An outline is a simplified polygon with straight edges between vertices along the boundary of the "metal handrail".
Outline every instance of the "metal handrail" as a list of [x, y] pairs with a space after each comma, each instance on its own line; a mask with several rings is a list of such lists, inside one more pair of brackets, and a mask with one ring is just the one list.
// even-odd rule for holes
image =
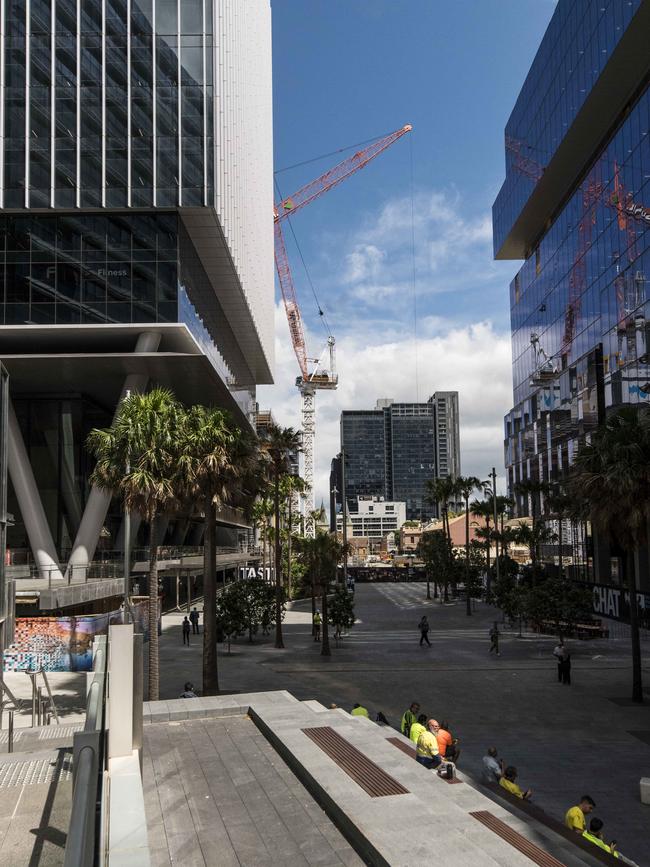
[[97, 804], [101, 797], [102, 771], [105, 737], [104, 712], [107, 656], [106, 636], [98, 636], [93, 661], [94, 676], [88, 692], [86, 722], [83, 732], [76, 732], [73, 737], [73, 797], [64, 858], [64, 867], [93, 867], [95, 862], [97, 815]]

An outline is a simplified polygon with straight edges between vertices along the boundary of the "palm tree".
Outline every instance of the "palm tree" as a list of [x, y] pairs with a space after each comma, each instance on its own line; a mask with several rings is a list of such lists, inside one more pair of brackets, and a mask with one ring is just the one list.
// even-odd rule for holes
[[493, 517], [493, 500], [474, 500], [470, 506], [470, 512], [478, 517], [483, 519], [485, 523], [484, 527], [479, 526], [476, 532], [476, 536], [486, 541], [486, 566], [488, 574], [490, 570], [490, 562], [491, 542], [492, 536], [490, 524]]
[[282, 428], [276, 425], [269, 425], [265, 433], [265, 438], [262, 444], [270, 459], [273, 479], [273, 497], [275, 528], [275, 555], [274, 559], [276, 591], [276, 631], [275, 648], [284, 649], [282, 631], [282, 587], [281, 537], [280, 480], [283, 474], [288, 468], [288, 461], [290, 453], [299, 451], [301, 447], [301, 434], [290, 427]]
[[281, 480], [281, 493], [285, 501], [287, 508], [287, 527], [286, 531], [287, 547], [287, 594], [289, 599], [291, 598], [292, 586], [292, 544], [293, 522], [293, 513], [294, 497], [305, 493], [308, 489], [307, 483], [300, 476], [289, 473], [283, 476]]
[[470, 552], [469, 514], [469, 499], [474, 490], [483, 490], [485, 483], [480, 481], [477, 477], [471, 476], [459, 476], [455, 481], [455, 492], [463, 498], [465, 506], [465, 572], [466, 614], [470, 617], [472, 613], [471, 606]]
[[536, 507], [537, 502], [544, 496], [548, 495], [550, 488], [550, 484], [534, 479], [526, 479], [514, 485], [515, 493], [525, 498], [527, 504], [530, 503], [531, 517], [533, 525], [535, 525], [538, 517], [541, 513], [541, 501], [539, 512]]
[[543, 524], [539, 523], [530, 525], [522, 521], [514, 529], [512, 536], [513, 541], [528, 548], [531, 563], [533, 584], [535, 584], [538, 572], [539, 564], [539, 555], [541, 545], [557, 541], [557, 535]]
[[443, 525], [443, 529], [447, 538], [450, 551], [452, 547], [449, 523], [449, 503], [457, 495], [456, 482], [452, 477], [441, 477], [427, 481], [428, 494], [426, 498], [427, 502], [438, 507]]
[[159, 690], [157, 540], [159, 517], [178, 506], [179, 496], [177, 485], [178, 444], [184, 411], [170, 390], [155, 388], [146, 394], [135, 393], [123, 399], [112, 427], [107, 429], [93, 429], [88, 436], [87, 446], [98, 461], [89, 481], [99, 487], [120, 495], [127, 512], [138, 512], [148, 524], [150, 552], [148, 580], [149, 606], [149, 700], [158, 700]]
[[203, 581], [204, 606], [203, 657], [203, 693], [210, 696], [218, 693], [216, 581], [216, 510], [235, 498], [237, 487], [252, 452], [252, 440], [235, 427], [229, 414], [221, 409], [197, 405], [188, 410], [179, 448], [178, 471], [186, 494], [198, 508], [202, 508], [204, 515], [204, 558]]
[[335, 535], [324, 532], [317, 532], [315, 538], [303, 537], [296, 540], [311, 576], [312, 584], [320, 594], [321, 598], [322, 631], [321, 646], [321, 655], [330, 656], [328, 613], [328, 593], [332, 582], [335, 578], [337, 567], [345, 553], [345, 548]]
[[546, 511], [557, 519], [558, 523], [558, 536], [559, 556], [558, 561], [559, 565], [558, 572], [560, 579], [563, 575], [563, 522], [565, 517], [571, 513], [573, 505], [573, 499], [566, 494], [560, 487], [552, 489], [547, 496], [545, 501]]
[[628, 585], [632, 652], [633, 676], [632, 698], [634, 702], [643, 703], [641, 656], [638, 616], [637, 566], [639, 549], [648, 543], [648, 523], [650, 516], [650, 411], [645, 408], [638, 411], [631, 407], [626, 407], [609, 416], [593, 435], [590, 443], [580, 446], [569, 480], [568, 491], [573, 498], [586, 504], [592, 525], [611, 540], [617, 542], [624, 551], [624, 574]]

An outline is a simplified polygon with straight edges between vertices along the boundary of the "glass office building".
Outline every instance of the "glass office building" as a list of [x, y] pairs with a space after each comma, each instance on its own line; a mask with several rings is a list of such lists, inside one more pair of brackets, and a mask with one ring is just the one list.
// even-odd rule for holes
[[391, 400], [379, 400], [375, 410], [344, 411], [341, 415], [341, 446], [345, 453], [345, 489], [350, 512], [354, 511], [360, 498], [379, 496], [388, 501], [405, 502], [408, 520], [422, 520], [438, 515], [436, 506], [427, 502], [427, 482], [434, 478], [460, 475], [460, 442], [457, 392], [437, 392], [425, 403], [396, 403]]
[[35, 487], [12, 473], [9, 494], [16, 520], [9, 532], [10, 548], [30, 547], [36, 561], [54, 569], [77, 550], [94, 551], [100, 529], [114, 547], [120, 546], [120, 515], [95, 510], [92, 534], [85, 528], [92, 495], [88, 482], [89, 461], [83, 444], [90, 426], [109, 425], [122, 393], [156, 383], [173, 388], [180, 400], [215, 404], [229, 410], [240, 425], [254, 425], [256, 385], [272, 382], [274, 299], [272, 185], [271, 13], [269, 0], [10, 0], [0, 3], [0, 356], [10, 375], [9, 433], [17, 461], [29, 462]]
[[[570, 466], [578, 444], [613, 410], [624, 405], [645, 406], [650, 400], [648, 276], [650, 272], [650, 63], [647, 50], [650, 4], [641, 0], [560, 0], [506, 127], [506, 179], [493, 207], [495, 257], [526, 260], [510, 285], [514, 407], [505, 419], [505, 454], [509, 490], [516, 498], [518, 515], [529, 514], [534, 505], [515, 491], [516, 483], [529, 479], [547, 482], [560, 479]], [[616, 567], [604, 545], [591, 537], [589, 527], [582, 547], [583, 575], [608, 581]]]

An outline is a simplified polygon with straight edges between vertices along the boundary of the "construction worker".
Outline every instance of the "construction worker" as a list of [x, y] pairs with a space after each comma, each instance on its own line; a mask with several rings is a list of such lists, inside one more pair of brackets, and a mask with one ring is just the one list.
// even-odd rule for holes
[[410, 735], [410, 728], [417, 720], [420, 709], [420, 704], [414, 701], [404, 713], [401, 720], [400, 732], [408, 738]]
[[618, 858], [619, 854], [616, 850], [615, 841], [608, 845], [604, 841], [602, 831], [604, 824], [601, 819], [595, 817], [590, 820], [589, 831], [585, 830], [582, 835], [585, 839]]
[[420, 714], [416, 722], [412, 723], [410, 727], [410, 731], [408, 736], [411, 741], [417, 745], [420, 734], [426, 730], [427, 720], [427, 716], [424, 714]]
[[357, 716], [361, 716], [369, 718], [369, 713], [367, 709], [359, 704], [360, 703], [355, 703], [350, 715]]

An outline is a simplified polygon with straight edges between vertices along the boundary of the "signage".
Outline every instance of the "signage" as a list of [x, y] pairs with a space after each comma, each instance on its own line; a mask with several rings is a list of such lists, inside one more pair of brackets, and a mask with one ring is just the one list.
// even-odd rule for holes
[[273, 570], [271, 567], [261, 567], [245, 566], [239, 568], [239, 574], [240, 580], [259, 578], [264, 579], [267, 583], [271, 583], [274, 579]]
[[[629, 602], [630, 596], [628, 591], [620, 587], [600, 584], [586, 584], [585, 586], [591, 589], [593, 594], [592, 602], [594, 614], [622, 622], [629, 623]], [[637, 604], [640, 624], [646, 627], [650, 626], [650, 593], [637, 592]]]

